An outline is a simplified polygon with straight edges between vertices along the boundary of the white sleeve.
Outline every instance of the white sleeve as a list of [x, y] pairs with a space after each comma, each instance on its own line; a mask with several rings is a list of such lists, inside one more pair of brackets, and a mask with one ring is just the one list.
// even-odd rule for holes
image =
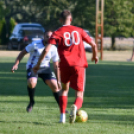
[[51, 57], [53, 62], [57, 62], [59, 60], [59, 56], [57, 50], [58, 49], [54, 46], [51, 47], [53, 47], [51, 52], [51, 56], [53, 57]]
[[28, 45], [25, 47], [25, 49], [28, 53], [33, 51], [34, 49], [34, 44], [32, 43]]

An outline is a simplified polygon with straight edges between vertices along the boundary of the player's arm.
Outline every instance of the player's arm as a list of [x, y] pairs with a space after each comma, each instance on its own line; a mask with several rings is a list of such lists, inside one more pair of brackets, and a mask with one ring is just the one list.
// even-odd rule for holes
[[92, 40], [88, 43], [92, 46], [93, 58], [92, 56], [92, 61], [95, 61], [95, 65], [98, 61], [98, 59], [97, 54], [98, 52], [96, 43]]
[[57, 81], [57, 83], [60, 90], [61, 88], [61, 82], [60, 75], [59, 62], [57, 61], [55, 62], [53, 62], [54, 71], [56, 75]]
[[25, 49], [21, 51], [17, 57], [13, 66], [11, 70], [13, 73], [15, 69], [16, 71], [18, 68], [18, 66], [21, 60], [27, 53], [27, 51]]
[[92, 61], [95, 61], [95, 65], [98, 61], [97, 52], [98, 52], [96, 43], [95, 43], [93, 39], [91, 39], [89, 35], [83, 30], [82, 30], [81, 34], [82, 32], [82, 40], [83, 40], [89, 44], [90, 46], [91, 44], [93, 54], [92, 59]]
[[38, 62], [37, 63], [33, 68], [33, 70], [35, 73], [39, 70], [40, 66], [40, 65], [42, 61], [46, 56], [50, 49], [52, 45], [53, 44], [48, 44], [43, 51], [39, 58]]

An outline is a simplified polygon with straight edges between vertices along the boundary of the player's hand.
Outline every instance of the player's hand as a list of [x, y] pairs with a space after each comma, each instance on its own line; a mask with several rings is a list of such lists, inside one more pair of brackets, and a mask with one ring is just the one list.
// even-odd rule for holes
[[37, 73], [38, 69], [39, 70], [40, 67], [37, 63], [33, 68], [33, 72], [36, 73]]
[[95, 61], [95, 64], [97, 64], [99, 60], [98, 57], [94, 57], [93, 56], [92, 61]]
[[61, 90], [62, 89], [61, 82], [57, 82], [58, 88], [59, 89]]
[[18, 65], [14, 65], [11, 70], [12, 72], [13, 73], [15, 72], [13, 71], [18, 69]]

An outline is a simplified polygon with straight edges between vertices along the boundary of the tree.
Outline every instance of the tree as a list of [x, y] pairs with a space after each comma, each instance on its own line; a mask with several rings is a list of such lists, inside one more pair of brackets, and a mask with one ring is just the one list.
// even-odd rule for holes
[[54, 30], [58, 28], [60, 25], [59, 21], [59, 17], [58, 17], [62, 10], [67, 9], [71, 10], [72, 9], [74, 5], [74, 0], [73, 2], [70, 0], [49, 0], [51, 1], [43, 0], [35, 1], [37, 0], [33, 1], [36, 3], [37, 7], [38, 7], [43, 10], [42, 11], [42, 12], [40, 16], [41, 18], [41, 22], [44, 26], [46, 29], [50, 29]]
[[73, 23], [74, 25], [82, 27], [82, 28], [87, 29], [89, 30], [91, 34], [95, 36], [95, 22], [96, 14], [95, 10], [96, 10], [95, 4], [96, 6], [95, 0], [84, 0], [86, 1], [82, 0], [77, 0], [76, 2], [75, 0], [75, 5], [73, 11], [72, 9], [73, 19]]
[[10, 29], [9, 25], [11, 17], [15, 18], [16, 21], [21, 22], [35, 22], [39, 21], [36, 19], [39, 18], [41, 13], [42, 13], [41, 9], [37, 6], [36, 5], [34, 2], [34, 0], [22, 0], [24, 1], [20, 0], [3, 0], [3, 1], [0, 6], [0, 9], [2, 9], [1, 7], [5, 6], [4, 7], [4, 11], [6, 11], [3, 17], [5, 18], [6, 24], [6, 34], [8, 38], [9, 36], [9, 29]]
[[[8, 41], [6, 29], [6, 22], [4, 18], [0, 21], [0, 44], [3, 44], [4, 45], [8, 43]], [[15, 21], [12, 17], [9, 22], [9, 34], [8, 32], [9, 36], [12, 32], [16, 22]]]
[[[95, 30], [96, 8], [96, 1], [94, 0], [42, 0], [3, 0], [0, 4], [0, 17], [2, 18], [4, 17], [6, 21], [6, 30], [9, 35], [9, 29], [10, 17], [14, 18], [17, 22], [37, 22], [42, 24], [46, 29], [50, 29], [54, 30], [61, 25], [60, 24], [58, 20], [59, 17], [58, 17], [62, 10], [67, 9], [71, 10], [71, 11], [73, 15], [73, 25], [79, 26], [90, 31], [93, 36], [95, 36]], [[134, 5], [133, 7], [134, 0], [105, 0], [104, 19], [104, 35], [107, 36], [111, 36], [112, 40], [112, 47], [114, 50], [115, 38], [117, 36], [123, 36], [125, 37], [134, 36]]]
[[112, 49], [115, 49], [115, 37], [119, 36], [128, 37], [132, 36], [134, 34], [133, 25], [132, 27], [134, 20], [134, 13], [131, 11], [134, 11], [134, 7], [133, 6], [134, 0], [119, 0], [121, 1], [115, 0], [105, 0], [105, 8], [104, 13], [105, 11], [104, 15], [105, 19], [104, 17], [104, 30], [105, 28], [104, 32], [105, 36], [111, 36], [112, 42]]
[[0, 36], [1, 38], [1, 44], [6, 44], [7, 43], [6, 30], [6, 23], [4, 17], [1, 22], [2, 25], [1, 30]]

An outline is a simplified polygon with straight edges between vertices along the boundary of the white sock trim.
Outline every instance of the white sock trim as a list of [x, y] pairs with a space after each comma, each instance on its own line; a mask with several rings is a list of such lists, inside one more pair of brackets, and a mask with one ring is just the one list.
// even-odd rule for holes
[[66, 117], [65, 113], [61, 113], [60, 116], [60, 122], [65, 122], [66, 121]]

